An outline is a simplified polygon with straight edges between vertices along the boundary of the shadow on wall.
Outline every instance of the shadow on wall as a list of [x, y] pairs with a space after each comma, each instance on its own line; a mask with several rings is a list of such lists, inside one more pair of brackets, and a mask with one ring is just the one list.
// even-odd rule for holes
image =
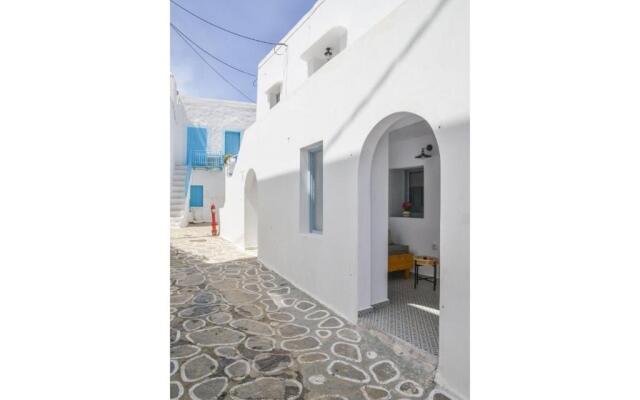
[[[357, 157], [353, 156], [337, 161], [323, 163], [323, 230], [320, 235], [302, 231], [300, 210], [301, 202], [308, 201], [300, 192], [300, 171], [296, 170], [258, 180], [258, 194], [259, 198], [258, 213], [258, 258], [268, 267], [281, 275], [331, 308], [343, 317], [355, 313], [355, 285], [357, 236], [356, 232], [357, 212], [355, 183], [357, 174]], [[294, 157], [300, 157], [298, 149]]]
[[[362, 239], [359, 232], [359, 211], [361, 207], [359, 185], [359, 157], [355, 155], [323, 163], [323, 211], [324, 227], [320, 236], [301, 231], [300, 214], [301, 202], [305, 201], [300, 192], [300, 171], [296, 170], [259, 180], [258, 229], [258, 256], [266, 265], [344, 316], [357, 315], [358, 302], [359, 246]], [[461, 147], [468, 146], [469, 120], [441, 121], [442, 139], [438, 138], [441, 149], [441, 192], [440, 239], [441, 249], [450, 247], [450, 243], [459, 243], [458, 232], [469, 224], [468, 203], [464, 198], [468, 183], [468, 170], [459, 174], [450, 172], [468, 156], [468, 149], [463, 153], [455, 150], [458, 146], [455, 132], [466, 132], [466, 142], [460, 143]], [[440, 281], [444, 285], [455, 280], [448, 273], [443, 273]], [[468, 285], [456, 279], [455, 285], [464, 284], [455, 291], [466, 292], [468, 298]], [[454, 206], [445, 202], [454, 198], [462, 203]], [[443, 265], [450, 262], [443, 253]], [[468, 265], [462, 261], [456, 260], [457, 265]], [[297, 148], [295, 157], [300, 157]], [[335, 287], [342, 288], [336, 293]]]
[[421, 25], [405, 46], [399, 51], [396, 57], [392, 60], [387, 68], [374, 84], [369, 92], [362, 99], [360, 103], [356, 106], [351, 114], [333, 136], [326, 143], [325, 148], [328, 149], [344, 132], [353, 121], [359, 115], [388, 79], [396, 68], [406, 57], [415, 45], [426, 33], [433, 22], [440, 14], [445, 5], [450, 0], [441, 0], [428, 17]]
[[[320, 237], [301, 231], [300, 214], [301, 201], [306, 201], [302, 196], [300, 188], [300, 171], [296, 170], [260, 179], [257, 183], [259, 188], [259, 202], [257, 207], [258, 231], [257, 239], [258, 257], [269, 267], [280, 273], [297, 286], [315, 296], [339, 313], [349, 316], [358, 306], [356, 302], [358, 268], [359, 216], [359, 157], [355, 155], [324, 163], [323, 231]], [[441, 121], [442, 126], [438, 143], [441, 148], [440, 241], [441, 249], [449, 247], [451, 242], [458, 243], [457, 233], [469, 225], [468, 179], [470, 171], [457, 171], [458, 165], [465, 164], [469, 156], [468, 150], [457, 150], [468, 146], [469, 118], [463, 120]], [[468, 280], [456, 279], [457, 292], [468, 293]], [[441, 284], [446, 285], [450, 278], [448, 272], [441, 275]], [[446, 253], [442, 253], [443, 266], [454, 260], [446, 259]], [[336, 298], [335, 287], [342, 288]], [[465, 215], [460, 215], [459, 210], [467, 210]], [[469, 265], [460, 259], [462, 265]], [[299, 158], [299, 151], [294, 155]]]

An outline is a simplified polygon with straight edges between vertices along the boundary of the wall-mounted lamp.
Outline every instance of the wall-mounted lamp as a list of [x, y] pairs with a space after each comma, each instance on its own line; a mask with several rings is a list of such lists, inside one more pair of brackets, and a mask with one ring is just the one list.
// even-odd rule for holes
[[332, 49], [329, 47], [327, 47], [325, 52], [324, 55], [327, 61], [328, 61], [332, 58], [333, 54]]
[[[430, 153], [434, 147], [430, 144], [425, 147], [426, 148], [421, 148], [421, 153], [414, 157], [417, 159], [426, 158], [431, 158], [432, 156], [433, 155], [427, 153]], [[426, 149], [426, 153], [425, 151]]]

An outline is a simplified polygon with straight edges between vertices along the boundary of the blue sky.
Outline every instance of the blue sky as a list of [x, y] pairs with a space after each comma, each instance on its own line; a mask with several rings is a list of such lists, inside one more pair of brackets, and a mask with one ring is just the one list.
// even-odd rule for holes
[[[174, 0], [179, 4], [208, 20], [233, 31], [267, 41], [278, 42], [313, 5], [316, 0]], [[258, 63], [273, 47], [234, 36], [219, 30], [197, 19], [171, 4], [171, 22], [202, 47], [219, 58], [241, 69], [255, 74]], [[247, 101], [244, 97], [222, 80], [201, 61], [176, 33], [171, 30], [171, 71], [175, 76], [180, 92], [187, 95], [232, 100]], [[256, 89], [253, 85], [254, 78], [231, 69], [204, 55], [208, 62], [252, 99], [256, 97]]]

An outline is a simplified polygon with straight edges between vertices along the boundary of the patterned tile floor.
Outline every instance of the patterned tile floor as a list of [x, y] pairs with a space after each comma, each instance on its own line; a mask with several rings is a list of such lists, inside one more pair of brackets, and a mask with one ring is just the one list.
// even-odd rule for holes
[[401, 273], [389, 273], [388, 290], [389, 303], [361, 315], [359, 319], [359, 324], [373, 329], [377, 329], [401, 339], [433, 355], [438, 356], [439, 315], [437, 315], [439, 308], [439, 285], [435, 292], [431, 282], [420, 281], [417, 288], [413, 289], [413, 279], [404, 279]]
[[256, 258], [240, 251], [222, 239], [209, 236], [207, 227], [190, 227], [171, 231], [171, 322], [170, 391], [172, 399], [269, 399], [273, 400], [316, 399], [425, 399], [432, 395], [434, 367], [422, 353], [377, 331], [350, 324], [259, 263]]

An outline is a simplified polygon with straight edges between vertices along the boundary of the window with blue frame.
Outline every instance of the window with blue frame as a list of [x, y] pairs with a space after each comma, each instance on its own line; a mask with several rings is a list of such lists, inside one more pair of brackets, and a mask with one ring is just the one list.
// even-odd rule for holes
[[192, 207], [203, 207], [203, 186], [201, 185], [191, 185], [190, 188], [190, 199], [189, 206]]
[[238, 155], [241, 143], [241, 132], [235, 131], [225, 131], [224, 142], [224, 154]]
[[308, 188], [309, 202], [309, 231], [315, 233], [321, 233], [323, 228], [323, 150], [321, 145], [308, 150], [308, 170], [309, 184]]

